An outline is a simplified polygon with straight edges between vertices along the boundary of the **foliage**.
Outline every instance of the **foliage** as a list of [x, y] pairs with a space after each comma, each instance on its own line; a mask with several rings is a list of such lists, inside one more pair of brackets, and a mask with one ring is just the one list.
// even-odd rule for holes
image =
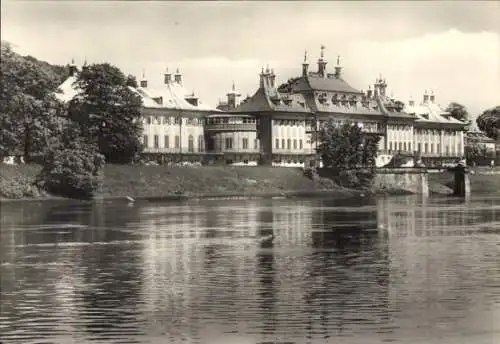
[[451, 117], [452, 117], [469, 125], [470, 125], [471, 122], [469, 120], [469, 115], [465, 106], [455, 102], [451, 102], [446, 109], [446, 111], [450, 113]]
[[500, 105], [493, 108], [487, 110], [482, 113], [476, 120], [476, 122], [480, 130], [484, 132], [486, 136], [493, 139], [498, 140], [500, 139]]
[[128, 75], [127, 78], [126, 82], [127, 86], [134, 87], [132, 88], [136, 88], [138, 87], [138, 83], [136, 77], [132, 75]]
[[36, 184], [36, 176], [40, 170], [39, 166], [31, 164], [14, 165], [0, 164], [0, 197], [9, 199], [32, 198], [41, 197], [43, 194]]
[[351, 187], [369, 187], [374, 179], [375, 175], [374, 169], [376, 165], [377, 149], [380, 138], [378, 135], [368, 134], [363, 132], [361, 127], [353, 123], [347, 122], [338, 127], [331, 117], [322, 127], [319, 133], [319, 138], [318, 153], [320, 154], [324, 167], [338, 171], [339, 183], [344, 186]]
[[380, 139], [378, 136], [363, 133], [362, 128], [350, 122], [347, 122], [338, 127], [332, 117], [322, 126], [319, 132], [319, 140], [318, 151], [325, 167], [341, 169], [345, 170], [350, 169], [364, 167], [374, 167], [377, 154], [377, 146]]
[[466, 146], [465, 149], [465, 153], [466, 159], [469, 165], [473, 163], [479, 163], [483, 160], [492, 156], [493, 154], [489, 152], [486, 146], [481, 144], [476, 143], [472, 143], [472, 144]]
[[300, 78], [298, 77], [297, 77], [289, 79], [286, 83], [284, 83], [278, 86], [277, 90], [281, 93], [290, 93], [292, 90], [293, 84]]
[[87, 143], [97, 143], [100, 153], [106, 157], [106, 161], [112, 163], [128, 163], [139, 153], [142, 147], [140, 139], [142, 133], [141, 116], [141, 98], [127, 87], [127, 77], [116, 67], [105, 63], [87, 66], [79, 73], [75, 86], [82, 91], [69, 102], [69, 115], [71, 119], [78, 123], [83, 136], [87, 138]]
[[26, 162], [31, 162], [36, 155], [43, 155], [50, 137], [59, 135], [61, 129], [59, 117], [62, 112], [62, 106], [56, 99], [53, 93], [57, 88], [58, 84], [56, 79], [40, 66], [36, 59], [23, 57], [12, 51], [9, 44], [2, 42], [1, 49], [0, 78], [1, 82], [0, 97], [2, 101], [0, 105], [0, 158], [11, 155], [23, 155]]
[[52, 194], [71, 198], [86, 199], [91, 198], [99, 187], [100, 183], [100, 179], [99, 172], [104, 165], [104, 157], [97, 150], [96, 146], [85, 142], [85, 138], [78, 137], [80, 130], [73, 122], [68, 122], [60, 141], [51, 146], [44, 160], [43, 168], [38, 177], [37, 184], [43, 189]]

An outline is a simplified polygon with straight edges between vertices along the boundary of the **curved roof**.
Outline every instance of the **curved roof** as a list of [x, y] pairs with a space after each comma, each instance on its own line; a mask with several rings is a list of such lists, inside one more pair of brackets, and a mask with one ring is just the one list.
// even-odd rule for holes
[[424, 102], [418, 105], [405, 105], [404, 111], [408, 113], [413, 114], [417, 117], [417, 122], [426, 123], [456, 124], [461, 125], [465, 125], [467, 124], [452, 117], [451, 117], [449, 113], [444, 110], [437, 104], [429, 101], [430, 102]]
[[303, 96], [299, 94], [281, 94], [274, 88], [269, 88], [265, 86], [258, 89], [255, 94], [237, 107], [236, 112], [258, 112], [267, 111], [290, 112], [296, 112], [309, 113], [311, 112]]
[[[209, 111], [219, 112], [221, 111], [205, 103], [198, 99], [198, 105], [193, 105], [186, 100], [186, 98], [195, 97], [191, 94], [180, 84], [176, 82], [171, 82], [162, 86], [161, 88], [154, 88], [146, 87], [148, 88], [138, 87], [137, 90], [143, 97], [153, 100], [155, 104], [149, 106], [145, 104], [146, 107], [163, 108], [182, 110]], [[154, 98], [162, 98], [161, 104], [155, 101]]]
[[295, 92], [308, 91], [325, 91], [334, 92], [351, 93], [362, 94], [362, 92], [354, 88], [348, 84], [345, 80], [341, 78], [337, 78], [330, 74], [326, 77], [322, 77], [314, 74], [310, 74], [305, 77], [303, 76], [297, 79], [293, 85], [293, 89]]
[[55, 97], [60, 101], [66, 103], [72, 100], [79, 92], [79, 90], [74, 84], [77, 79], [76, 76], [69, 76], [58, 88], [59, 92], [55, 93]]

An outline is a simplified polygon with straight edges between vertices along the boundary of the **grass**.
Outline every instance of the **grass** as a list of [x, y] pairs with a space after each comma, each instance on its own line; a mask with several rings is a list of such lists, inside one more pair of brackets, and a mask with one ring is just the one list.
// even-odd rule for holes
[[[312, 180], [304, 175], [301, 168], [258, 167], [231, 167], [225, 166], [187, 167], [106, 165], [103, 171], [104, 180], [98, 195], [104, 197], [119, 197], [130, 196], [136, 198], [145, 198], [166, 197], [178, 195], [188, 196], [248, 196], [290, 194], [313, 195], [325, 192], [332, 196], [339, 197], [348, 197], [354, 195], [355, 191], [342, 188], [331, 181], [323, 178]], [[41, 168], [37, 165], [12, 165], [0, 164], [0, 198], [7, 199], [16, 199], [51, 198], [33, 185]], [[483, 174], [492, 171], [491, 169], [475, 169], [475, 173], [470, 175], [472, 193], [483, 193], [500, 192], [500, 168], [496, 168], [497, 174]], [[447, 186], [453, 179], [453, 175], [449, 173], [430, 173], [429, 178], [431, 192], [448, 193], [452, 190]]]

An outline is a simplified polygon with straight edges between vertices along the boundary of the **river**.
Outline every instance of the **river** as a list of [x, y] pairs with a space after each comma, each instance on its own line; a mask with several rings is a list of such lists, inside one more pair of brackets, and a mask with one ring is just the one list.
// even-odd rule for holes
[[3, 344], [26, 343], [214, 343], [410, 343], [500, 343], [500, 200], [498, 196], [475, 196], [467, 200], [440, 197], [424, 199], [414, 196], [344, 201], [310, 200], [252, 200], [192, 201], [184, 203], [111, 203], [27, 202], [1, 204], [0, 254], [0, 340]]

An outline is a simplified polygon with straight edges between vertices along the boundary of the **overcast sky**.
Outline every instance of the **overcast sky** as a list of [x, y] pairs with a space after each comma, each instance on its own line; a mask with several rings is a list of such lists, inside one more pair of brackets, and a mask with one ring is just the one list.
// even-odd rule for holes
[[431, 1], [299, 2], [137, 2], [71, 1], [58, 2], [3, 0], [1, 8], [1, 39], [13, 43], [19, 51], [56, 64], [67, 64], [73, 57], [80, 65], [86, 57], [88, 62], [111, 62], [126, 72], [141, 77], [143, 68], [150, 85], [161, 86], [165, 67], [174, 70], [179, 67], [184, 76], [186, 88], [193, 90], [205, 101], [214, 105], [230, 89], [233, 79], [243, 95], [253, 94], [258, 86], [258, 75], [263, 65], [273, 67], [279, 82], [301, 73], [304, 50], [308, 51], [312, 70], [316, 68], [321, 44], [325, 45], [329, 71], [333, 71], [336, 56], [340, 54], [346, 81], [356, 88], [366, 90], [380, 73], [387, 79], [389, 92], [406, 102], [410, 98], [420, 100], [425, 89], [434, 90], [438, 102], [446, 106], [451, 101], [463, 102], [473, 114], [500, 103], [500, 1], [494, 1]]

